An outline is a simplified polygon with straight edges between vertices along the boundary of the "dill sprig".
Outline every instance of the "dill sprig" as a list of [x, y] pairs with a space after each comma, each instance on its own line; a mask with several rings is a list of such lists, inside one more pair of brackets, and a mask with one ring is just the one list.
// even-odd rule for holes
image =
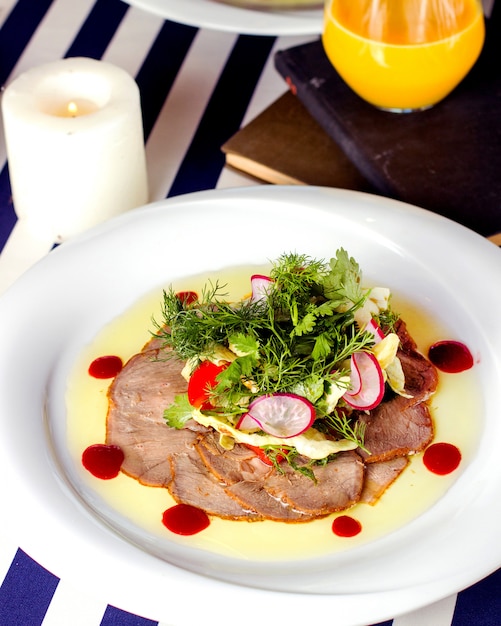
[[377, 317], [378, 322], [381, 328], [385, 329], [387, 333], [391, 332], [395, 332], [396, 323], [399, 319], [399, 315], [392, 309], [391, 302], [386, 310], [380, 312]]
[[253, 328], [261, 328], [261, 321], [257, 315], [258, 305], [249, 301], [245, 301], [235, 306], [225, 300], [226, 295], [223, 291], [224, 287], [217, 282], [206, 285], [203, 290], [200, 298], [196, 303], [188, 304], [180, 301], [172, 287], [163, 291], [163, 303], [162, 307], [163, 325], [155, 324], [166, 345], [172, 347], [180, 358], [187, 359], [202, 356], [209, 356], [215, 344], [224, 344], [229, 336], [239, 332], [253, 332]]
[[332, 412], [324, 416], [324, 422], [329, 430], [333, 430], [337, 435], [347, 440], [352, 441], [357, 444], [357, 446], [366, 451], [368, 450], [364, 447], [364, 437], [366, 424], [357, 419], [354, 422], [347, 413], [343, 409], [335, 408]]

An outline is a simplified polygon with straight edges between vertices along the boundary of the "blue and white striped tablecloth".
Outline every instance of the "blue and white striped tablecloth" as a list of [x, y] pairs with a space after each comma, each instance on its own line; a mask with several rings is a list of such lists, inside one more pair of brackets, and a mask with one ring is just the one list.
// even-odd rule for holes
[[[313, 39], [309, 37], [282, 37], [241, 35], [178, 24], [130, 6], [120, 0], [0, 0], [0, 84], [5, 85], [22, 72], [34, 66], [69, 56], [85, 56], [106, 60], [123, 68], [136, 78], [141, 94], [151, 201], [199, 190], [259, 184], [226, 168], [220, 147], [239, 127], [254, 117], [286, 90], [286, 86], [273, 67], [273, 51]], [[142, 626], [168, 626], [153, 615], [137, 616], [101, 602], [38, 564], [16, 542], [16, 537], [0, 536], [0, 626]], [[499, 626], [501, 622], [501, 574], [500, 570], [470, 588], [411, 614], [395, 617], [384, 625], [404, 626]], [[27, 268], [52, 250], [54, 241], [33, 240], [17, 220], [12, 204], [3, 133], [0, 138], [0, 291], [5, 291]], [[313, 621], [335, 626], [335, 617], [312, 616]], [[0, 502], [0, 515], [6, 515]]]

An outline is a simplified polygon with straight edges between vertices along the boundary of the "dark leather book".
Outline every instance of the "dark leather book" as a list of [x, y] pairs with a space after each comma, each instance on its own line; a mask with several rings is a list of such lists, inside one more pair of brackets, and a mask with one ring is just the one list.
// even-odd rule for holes
[[497, 2], [490, 17], [486, 21], [486, 40], [481, 56], [466, 78], [447, 98], [428, 110], [404, 114], [381, 111], [361, 99], [343, 82], [326, 57], [320, 40], [279, 51], [274, 56], [275, 67], [310, 114], [380, 194], [399, 199], [446, 216], [484, 235], [491, 235], [501, 230], [501, 2]]
[[339, 147], [313, 118], [298, 99], [289, 91], [285, 91], [278, 99], [232, 136], [221, 146], [227, 165], [261, 180], [276, 184], [306, 184], [369, 191], [370, 187], [358, 170]]

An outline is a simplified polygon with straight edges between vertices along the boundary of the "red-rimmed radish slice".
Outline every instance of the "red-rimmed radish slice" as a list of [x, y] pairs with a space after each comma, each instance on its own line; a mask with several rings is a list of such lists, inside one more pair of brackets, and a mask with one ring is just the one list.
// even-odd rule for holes
[[365, 328], [366, 331], [371, 333], [374, 337], [374, 343], [378, 343], [383, 340], [385, 336], [383, 332], [375, 320], [372, 318], [367, 324]]
[[255, 424], [266, 433], [284, 439], [299, 435], [312, 426], [315, 418], [315, 411], [313, 405], [305, 398], [296, 394], [282, 393], [276, 393], [271, 395], [261, 396], [250, 403], [248, 413], [241, 418], [237, 427], [241, 429], [246, 428], [246, 424], [254, 424], [252, 428], [256, 428]]
[[261, 429], [260, 424], [247, 412], [241, 416], [236, 425], [236, 429], [242, 430], [253, 431]]
[[374, 355], [368, 352], [361, 351], [354, 353], [351, 357], [351, 389], [343, 395], [343, 399], [353, 408], [363, 410], [369, 410], [375, 407], [382, 401], [384, 394], [384, 377], [379, 363]]
[[267, 298], [269, 294], [273, 280], [267, 276], [258, 274], [256, 274], [251, 276], [251, 290], [252, 288], [251, 300], [255, 302], [262, 300]]

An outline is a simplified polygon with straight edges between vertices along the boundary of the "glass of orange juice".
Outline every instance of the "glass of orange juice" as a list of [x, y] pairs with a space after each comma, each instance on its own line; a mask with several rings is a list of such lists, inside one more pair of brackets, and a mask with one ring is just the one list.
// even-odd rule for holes
[[359, 96], [380, 109], [398, 112], [405, 112], [429, 108], [447, 96], [463, 79], [477, 60], [485, 40], [485, 25], [481, 0], [326, 0], [322, 43], [329, 60], [342, 78]]

